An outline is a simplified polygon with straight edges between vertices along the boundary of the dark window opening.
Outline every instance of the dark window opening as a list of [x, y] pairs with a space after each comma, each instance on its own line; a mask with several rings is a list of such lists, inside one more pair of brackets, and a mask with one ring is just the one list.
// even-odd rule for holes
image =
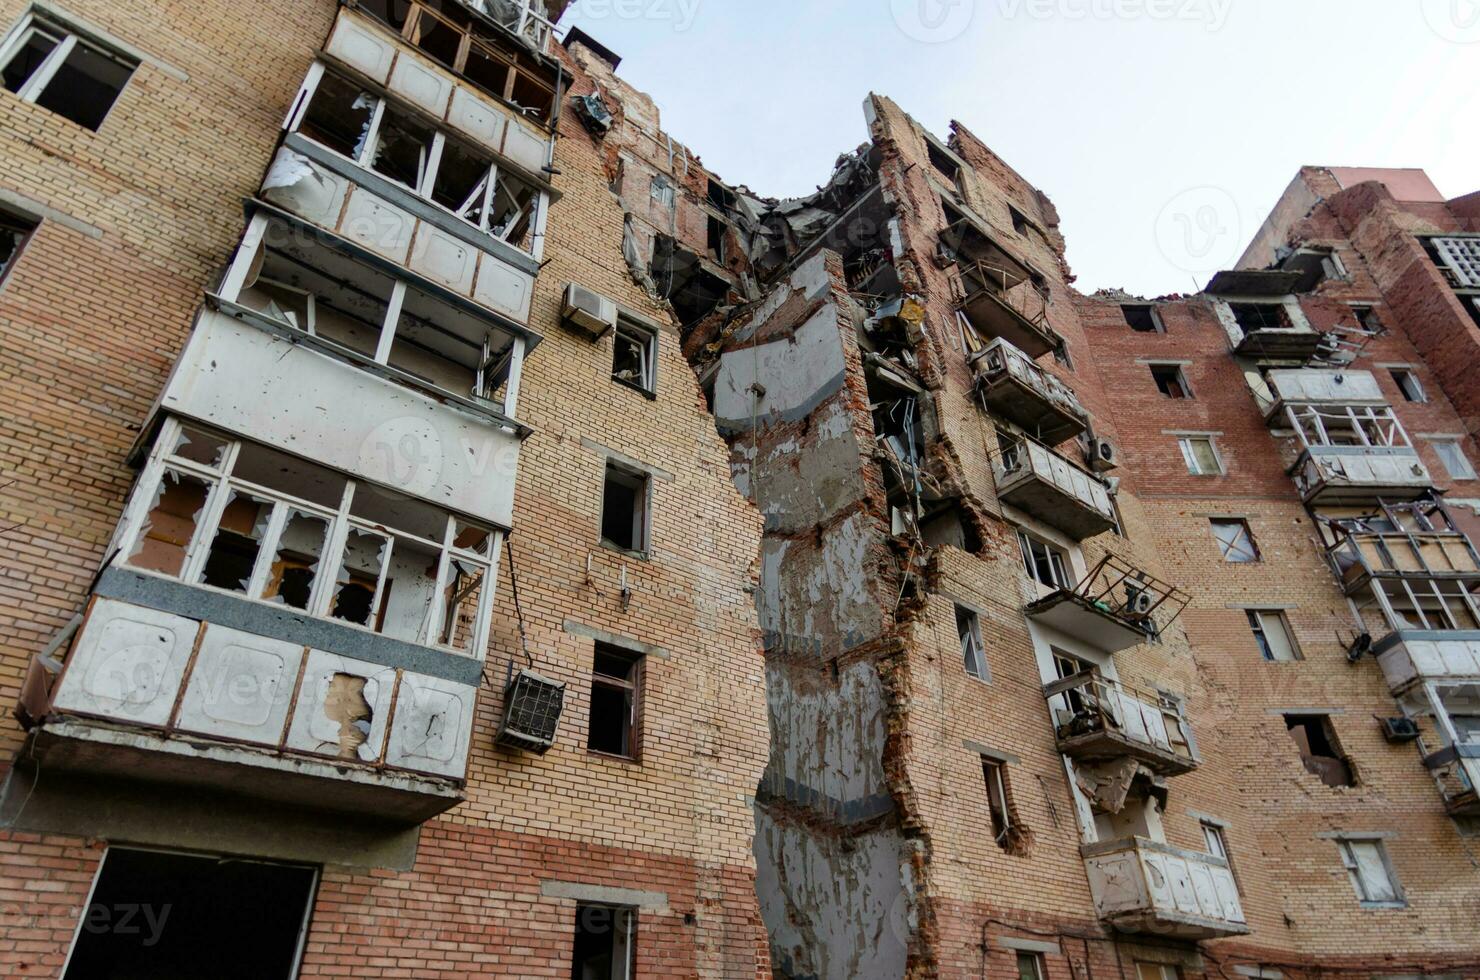
[[1384, 333], [1384, 326], [1374, 307], [1367, 305], [1351, 306], [1353, 315], [1361, 329], [1370, 333], [1379, 334]]
[[990, 680], [984, 651], [979, 614], [958, 604], [955, 608], [956, 624], [966, 673], [970, 676], [982, 680]]
[[1033, 226], [1030, 220], [1020, 211], [1015, 207], [1009, 205], [1009, 210], [1013, 228], [1016, 233], [1026, 237]]
[[1341, 751], [1334, 728], [1327, 715], [1284, 715], [1285, 721], [1291, 737], [1295, 742], [1306, 770], [1317, 776], [1327, 785], [1333, 787], [1352, 786], [1356, 785], [1355, 777], [1350, 763]]
[[23, 249], [38, 225], [36, 221], [5, 210], [0, 210], [0, 283], [3, 283], [15, 265]]
[[375, 171], [417, 192], [422, 192], [431, 155], [434, 132], [411, 115], [386, 105], [378, 130], [373, 158], [369, 163]]
[[1010, 854], [1025, 855], [1031, 842], [1031, 834], [1019, 822], [1011, 791], [1006, 762], [983, 755], [981, 761], [986, 790], [990, 823], [993, 836], [997, 845]]
[[1149, 305], [1122, 305], [1121, 310], [1126, 322], [1134, 331], [1141, 332], [1156, 333], [1163, 332], [1161, 323], [1158, 315], [1153, 307]]
[[1426, 393], [1417, 377], [1411, 370], [1401, 369], [1394, 369], [1389, 373], [1406, 401], [1414, 403], [1422, 403], [1427, 401]]
[[1150, 370], [1154, 381], [1161, 394], [1171, 399], [1191, 399], [1192, 395], [1181, 367], [1177, 365], [1151, 365]]
[[635, 975], [634, 968], [637, 911], [629, 908], [583, 903], [577, 906], [571, 980], [628, 980]]
[[725, 239], [727, 227], [723, 221], [710, 215], [707, 220], [707, 246], [709, 258], [718, 263], [723, 264], [726, 258], [725, 251]]
[[1237, 303], [1229, 305], [1235, 320], [1245, 334], [1261, 330], [1278, 329], [1291, 329], [1292, 325], [1285, 307], [1280, 304], [1256, 303]]
[[206, 585], [237, 592], [246, 592], [255, 567], [273, 508], [272, 503], [237, 493], [225, 508], [203, 569], [201, 580]]
[[928, 158], [931, 165], [937, 172], [949, 179], [954, 187], [959, 191], [963, 190], [961, 167], [949, 154], [938, 146], [931, 140], [927, 140], [926, 145]]
[[620, 321], [614, 334], [614, 350], [612, 376], [614, 380], [630, 385], [648, 393], [654, 392], [656, 343], [656, 334]]
[[316, 875], [312, 868], [118, 848], [109, 848], [80, 926], [63, 980], [89, 980], [100, 977], [192, 980], [206, 974], [221, 980], [268, 980], [295, 976], [302, 934], [313, 897]]
[[588, 745], [590, 751], [634, 760], [638, 754], [642, 657], [598, 642], [594, 653]]
[[298, 128], [299, 133], [353, 160], [358, 160], [363, 150], [364, 139], [369, 130], [377, 98], [335, 75], [325, 73], [319, 82]]
[[734, 209], [738, 203], [736, 194], [714, 179], [709, 178], [707, 189], [707, 198], [710, 204], [727, 213]]
[[21, 27], [21, 39], [0, 71], [6, 89], [33, 103], [94, 131], [99, 128], [138, 66], [137, 62], [72, 33], [57, 25], [37, 18], [32, 18]]
[[601, 528], [604, 543], [624, 551], [641, 552], [647, 549], [649, 477], [626, 469], [609, 462], [606, 469]]
[[358, 0], [358, 8], [376, 17], [399, 32], [404, 26], [409, 15], [411, 6], [408, 0]]

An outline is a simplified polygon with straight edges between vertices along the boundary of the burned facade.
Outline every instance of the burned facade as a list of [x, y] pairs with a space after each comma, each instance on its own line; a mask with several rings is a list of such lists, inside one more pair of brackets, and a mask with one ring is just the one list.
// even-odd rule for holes
[[537, 0], [365, 0], [227, 8], [2, 2], [0, 126], [13, 164], [0, 179], [0, 379], [10, 411], [0, 430], [7, 605], [1, 650], [15, 706], [1, 806], [7, 976], [234, 975], [1166, 978], [1475, 975], [1480, 688], [1474, 356], [1480, 309], [1480, 202], [1443, 199], [1419, 172], [1303, 169], [1239, 263], [1197, 295], [1152, 299], [1075, 291], [1053, 204], [959, 124], [942, 140], [881, 95], [864, 102], [864, 136], [813, 195], [784, 201], [724, 180], [663, 129], [656, 102], [620, 79], [618, 56]]

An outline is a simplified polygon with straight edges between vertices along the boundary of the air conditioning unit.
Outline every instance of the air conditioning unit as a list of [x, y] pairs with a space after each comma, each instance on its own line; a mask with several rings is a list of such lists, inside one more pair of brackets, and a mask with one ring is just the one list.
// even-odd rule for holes
[[615, 328], [617, 321], [617, 309], [614, 301], [574, 282], [567, 286], [563, 304], [562, 317], [565, 323], [586, 333], [593, 341]]
[[531, 670], [523, 670], [511, 679], [506, 689], [504, 714], [496, 740], [498, 744], [543, 755], [552, 748], [562, 710], [566, 684], [543, 677]]
[[1381, 727], [1384, 738], [1391, 744], [1403, 744], [1417, 740], [1421, 734], [1417, 723], [1411, 718], [1399, 716], [1380, 719]]
[[1119, 464], [1119, 454], [1114, 445], [1107, 440], [1096, 438], [1091, 441], [1089, 452], [1089, 462], [1092, 469], [1097, 472], [1105, 472], [1117, 468]]
[[1131, 618], [1139, 619], [1144, 618], [1150, 614], [1155, 603], [1155, 598], [1147, 589], [1144, 584], [1136, 582], [1126, 582], [1126, 603], [1123, 610], [1124, 614]]

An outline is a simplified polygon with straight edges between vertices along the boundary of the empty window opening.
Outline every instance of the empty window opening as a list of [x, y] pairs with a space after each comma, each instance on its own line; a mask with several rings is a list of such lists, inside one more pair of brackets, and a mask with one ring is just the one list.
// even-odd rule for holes
[[1245, 334], [1257, 331], [1275, 329], [1291, 329], [1292, 325], [1288, 313], [1282, 304], [1260, 303], [1234, 303], [1229, 306], [1236, 322]]
[[4, 282], [19, 258], [23, 249], [38, 225], [36, 221], [4, 209], [0, 209], [0, 283]]
[[1069, 573], [1069, 561], [1064, 551], [1020, 530], [1018, 536], [1026, 570], [1031, 577], [1042, 585], [1057, 589], [1072, 590], [1075, 584]]
[[1286, 616], [1281, 610], [1246, 610], [1248, 621], [1263, 659], [1272, 662], [1292, 662], [1302, 659]]
[[648, 393], [655, 391], [655, 373], [657, 346], [657, 334], [620, 320], [614, 333], [614, 356], [612, 374], [614, 380], [630, 385]]
[[726, 250], [725, 245], [727, 229], [725, 222], [712, 216], [707, 217], [707, 248], [709, 258], [717, 263], [723, 264], [726, 259]]
[[961, 167], [951, 155], [940, 147], [932, 140], [926, 139], [926, 145], [928, 158], [931, 165], [938, 173], [947, 178], [958, 192], [963, 191], [963, 185]]
[[1350, 309], [1360, 329], [1373, 334], [1381, 334], [1386, 330], [1375, 308], [1370, 305], [1353, 305]]
[[1016, 959], [1018, 980], [1047, 980], [1047, 975], [1042, 954], [1030, 952], [1017, 952]]
[[991, 829], [997, 845], [1009, 853], [1019, 855], [1026, 854], [1032, 836], [1018, 821], [1009, 780], [1006, 762], [982, 755], [981, 760], [986, 792]]
[[637, 911], [630, 908], [583, 903], [577, 905], [571, 980], [631, 980], [635, 975], [635, 958]]
[[1393, 369], [1389, 372], [1395, 384], [1407, 402], [1422, 403], [1428, 400], [1425, 391], [1415, 373], [1407, 369]]
[[[1094, 664], [1053, 647], [1051, 651], [1056, 677], [1061, 680], [1083, 674], [1097, 674], [1098, 670]], [[1085, 687], [1077, 687], [1064, 692], [1062, 696], [1072, 718], [1084, 717], [1089, 715], [1086, 699], [1088, 691]]]
[[707, 198], [710, 204], [724, 212], [729, 213], [737, 206], [737, 198], [736, 194], [711, 177], [707, 182]]
[[1136, 980], [1181, 980], [1181, 973], [1180, 968], [1174, 965], [1138, 961], [1135, 963], [1136, 969]]
[[1343, 863], [1358, 899], [1364, 906], [1379, 907], [1401, 906], [1407, 904], [1382, 839], [1353, 839], [1337, 840]]
[[1433, 439], [1431, 444], [1450, 478], [1456, 480], [1472, 480], [1476, 478], [1476, 472], [1464, 452], [1458, 439]]
[[1223, 471], [1222, 464], [1211, 436], [1191, 436], [1179, 438], [1179, 446], [1190, 475], [1221, 475]]
[[589, 751], [634, 760], [638, 756], [640, 699], [643, 657], [598, 642], [594, 654], [588, 746]]
[[1240, 519], [1211, 519], [1211, 527], [1222, 557], [1225, 561], [1233, 563], [1251, 563], [1260, 561], [1260, 554], [1247, 521]]
[[603, 543], [616, 549], [632, 552], [646, 552], [648, 545], [648, 512], [651, 480], [648, 475], [624, 468], [609, 461], [606, 468], [601, 527]]
[[1189, 399], [1193, 397], [1181, 366], [1177, 365], [1151, 365], [1150, 370], [1154, 381], [1161, 394], [1171, 399]]
[[1289, 715], [1283, 716], [1289, 732], [1299, 751], [1303, 763], [1308, 772], [1319, 777], [1326, 785], [1334, 787], [1353, 786], [1357, 783], [1350, 763], [1341, 751], [1330, 717], [1325, 715]]
[[203, 964], [209, 964], [209, 975], [227, 980], [265, 980], [295, 977], [316, 883], [316, 871], [308, 867], [110, 847], [105, 855], [64, 974], [64, 980], [103, 977], [148, 977], [152, 980], [186, 980], [202, 976]]
[[1033, 226], [1032, 222], [1020, 211], [1016, 207], [1009, 205], [1009, 210], [1013, 228], [1016, 233], [1026, 237]]
[[656, 175], [651, 179], [650, 190], [650, 196], [653, 201], [662, 208], [670, 210], [674, 208], [676, 201], [676, 191], [674, 186], [668, 179], [661, 175]]
[[1121, 309], [1124, 319], [1131, 329], [1137, 332], [1158, 333], [1164, 332], [1160, 317], [1153, 306], [1137, 304], [1133, 305], [1122, 305]]
[[34, 103], [91, 130], [99, 128], [137, 67], [137, 62], [94, 41], [82, 37], [51, 21], [32, 15], [12, 35], [12, 39], [0, 52], [0, 72], [5, 88], [25, 101]]
[[990, 681], [990, 676], [986, 661], [979, 614], [957, 604], [955, 611], [957, 630], [966, 673], [970, 676], [985, 681]]

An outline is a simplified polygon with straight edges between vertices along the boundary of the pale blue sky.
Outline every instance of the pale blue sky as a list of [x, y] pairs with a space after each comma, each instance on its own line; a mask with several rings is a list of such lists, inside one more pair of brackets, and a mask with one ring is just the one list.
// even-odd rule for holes
[[[886, 94], [940, 136], [956, 117], [1056, 202], [1080, 289], [1119, 286], [1148, 295], [1193, 290], [1215, 266], [1232, 262], [1301, 164], [1422, 167], [1449, 198], [1480, 189], [1480, 0], [578, 0], [562, 24], [578, 25], [623, 57], [622, 76], [656, 97], [667, 130], [691, 147], [723, 178], [771, 196], [804, 195], [826, 179], [836, 156], [866, 139], [861, 104], [870, 90]], [[1178, 240], [1183, 233], [1199, 234], [1216, 247], [1184, 250]]]

